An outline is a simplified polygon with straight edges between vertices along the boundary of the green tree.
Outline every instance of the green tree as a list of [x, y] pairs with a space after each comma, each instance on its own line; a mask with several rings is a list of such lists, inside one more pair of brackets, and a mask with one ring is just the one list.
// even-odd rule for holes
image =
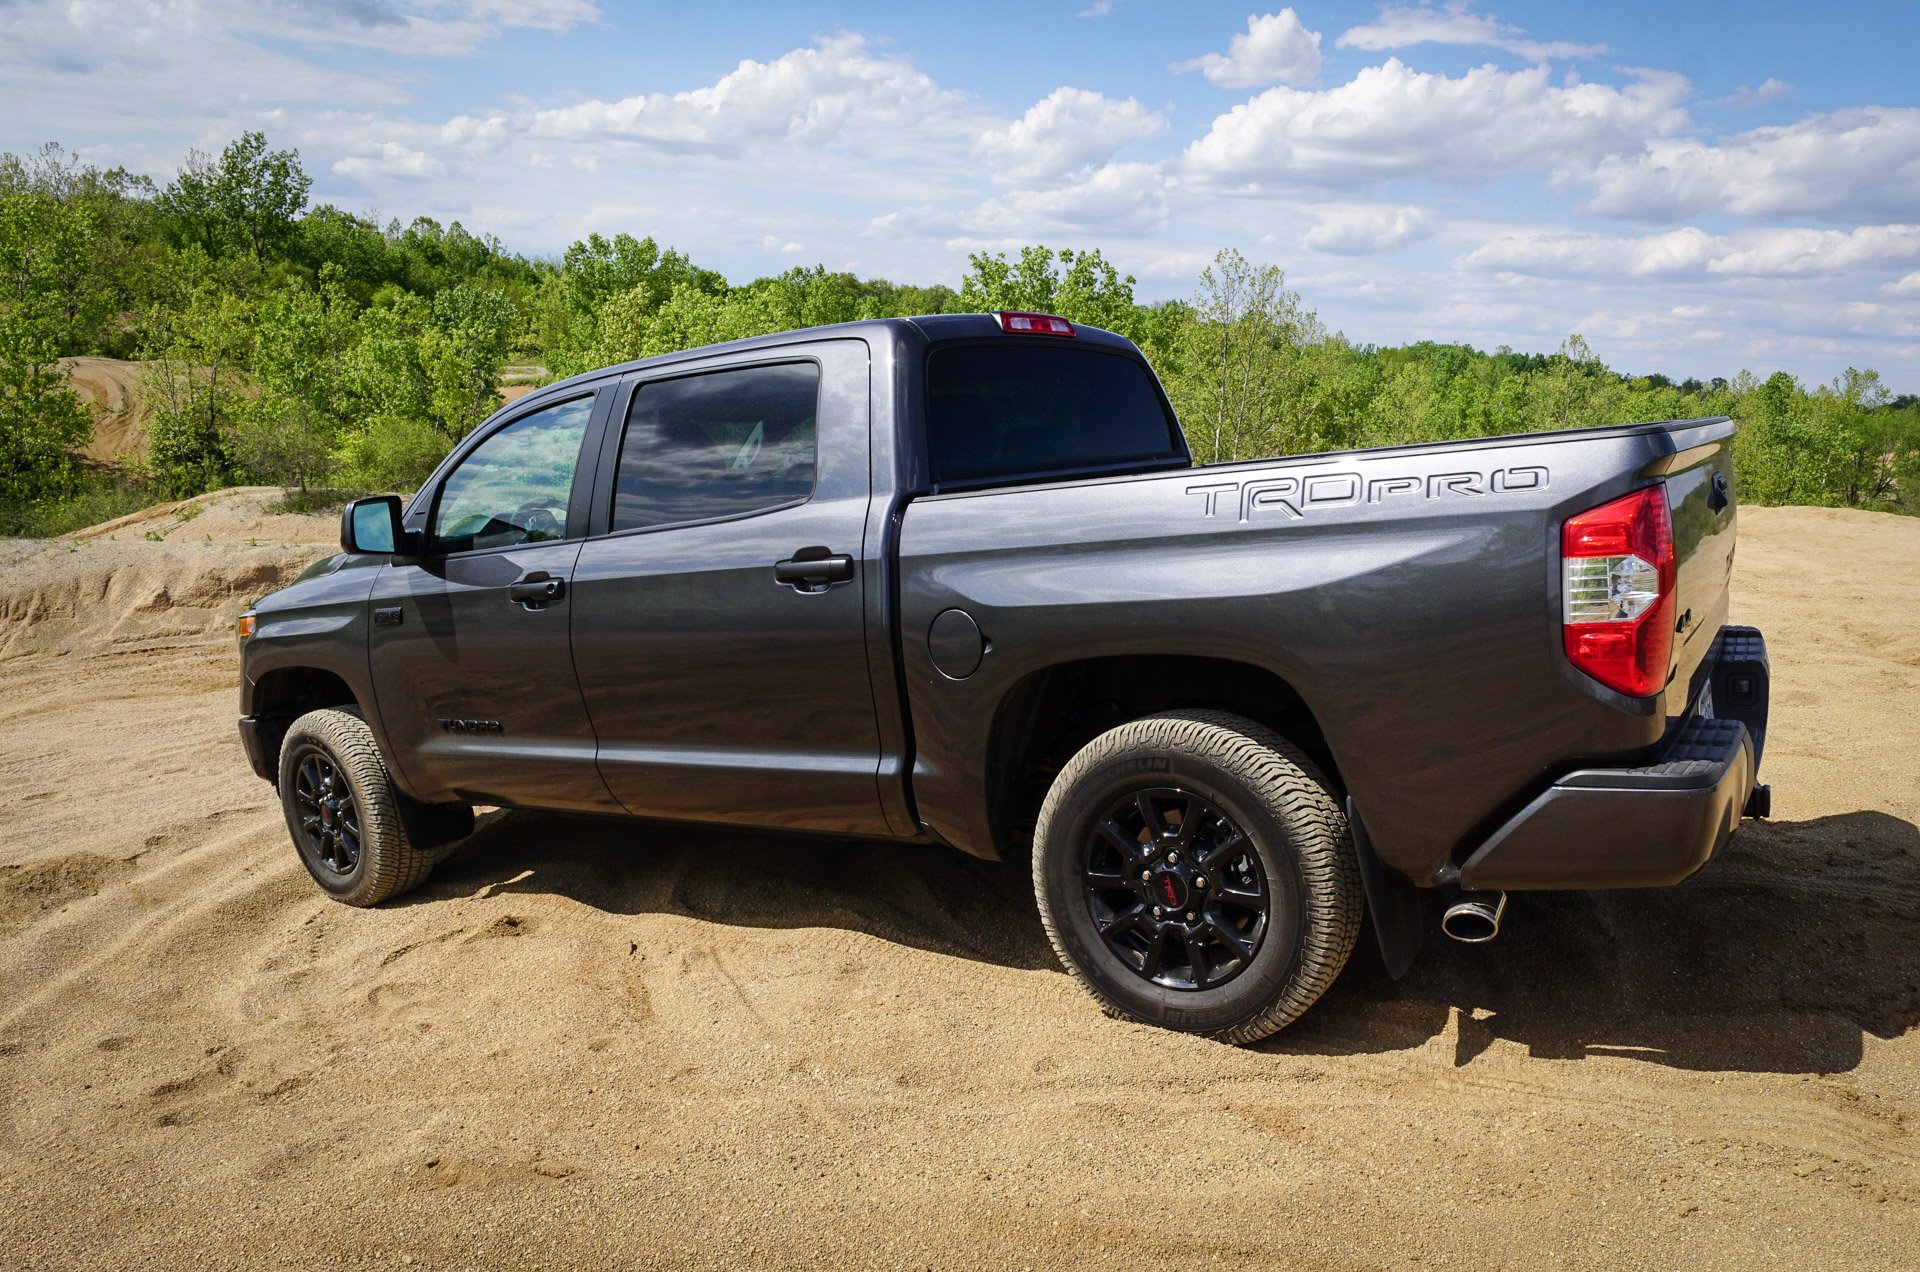
[[80, 485], [81, 469], [72, 451], [91, 438], [91, 420], [58, 362], [61, 347], [72, 339], [77, 321], [63, 294], [63, 284], [92, 245], [93, 224], [85, 209], [38, 192], [0, 193], [0, 503], [16, 509], [32, 502], [73, 492]]
[[1195, 452], [1211, 462], [1307, 448], [1316, 434], [1309, 380], [1312, 368], [1304, 349], [1324, 338], [1317, 317], [1303, 306], [1297, 293], [1285, 289], [1283, 271], [1272, 265], [1256, 266], [1235, 249], [1221, 252], [1204, 271], [1192, 307], [1193, 321], [1184, 328], [1179, 339], [1179, 373], [1168, 387], [1182, 416], [1200, 426]]
[[244, 254], [257, 263], [283, 255], [296, 236], [296, 220], [306, 205], [311, 179], [301, 167], [297, 151], [269, 150], [265, 134], [250, 130], [224, 148], [217, 160], [197, 150], [190, 153], [174, 181], [160, 195], [159, 206], [180, 242], [199, 246], [212, 256]]
[[164, 289], [162, 302], [150, 317], [146, 364], [141, 373], [142, 391], [154, 413], [148, 432], [149, 461], [156, 484], [173, 497], [185, 497], [232, 483], [237, 474], [229, 438], [251, 393], [247, 376], [254, 350], [254, 308], [229, 275], [197, 247], [181, 254]]
[[1023, 248], [1016, 260], [1009, 261], [1003, 253], [972, 253], [956, 304], [962, 312], [1019, 311], [1052, 313], [1072, 321], [1132, 335], [1140, 314], [1133, 298], [1134, 276], [1122, 274], [1096, 250], [1054, 249], [1036, 245]]

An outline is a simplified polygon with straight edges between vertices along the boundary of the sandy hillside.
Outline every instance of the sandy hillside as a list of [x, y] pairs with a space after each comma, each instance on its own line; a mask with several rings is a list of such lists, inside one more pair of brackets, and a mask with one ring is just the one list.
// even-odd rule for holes
[[1920, 1257], [1920, 520], [1800, 509], [1744, 512], [1734, 618], [1766, 627], [1774, 661], [1774, 715], [1766, 766], [1778, 819], [1746, 827], [1724, 857], [1686, 887], [1658, 892], [1515, 896], [1501, 941], [1473, 948], [1433, 940], [1412, 975], [1394, 985], [1365, 946], [1327, 999], [1293, 1029], [1249, 1051], [1102, 1019], [1052, 962], [1020, 871], [942, 852], [498, 814], [415, 895], [370, 913], [324, 901], [296, 865], [269, 788], [248, 773], [234, 734], [234, 658], [226, 625], [246, 595], [324, 551], [332, 519], [271, 539], [215, 527], [257, 519], [257, 496], [231, 495], [191, 520], [158, 514], [167, 534], [0, 548], [0, 1265], [21, 1266], [1069, 1266], [1912, 1268]]
[[153, 411], [140, 398], [139, 381], [142, 362], [99, 357], [69, 357], [60, 359], [60, 366], [69, 372], [69, 384], [89, 408], [95, 421], [92, 441], [81, 451], [87, 458], [101, 462], [145, 458], [147, 445], [146, 435]]

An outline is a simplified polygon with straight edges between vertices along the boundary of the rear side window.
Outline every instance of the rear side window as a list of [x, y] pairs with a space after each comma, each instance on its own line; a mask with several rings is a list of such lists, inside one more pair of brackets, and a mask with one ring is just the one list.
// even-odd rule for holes
[[939, 348], [931, 356], [928, 371], [928, 430], [935, 482], [948, 482], [1090, 467], [1128, 461], [1180, 456], [1177, 429], [1144, 364], [1129, 358], [1077, 347], [998, 344]]
[[619, 531], [741, 515], [807, 500], [813, 490], [816, 464], [816, 418], [819, 389], [819, 368], [811, 362], [739, 368], [647, 384], [638, 389], [629, 415], [619, 461], [611, 530]]

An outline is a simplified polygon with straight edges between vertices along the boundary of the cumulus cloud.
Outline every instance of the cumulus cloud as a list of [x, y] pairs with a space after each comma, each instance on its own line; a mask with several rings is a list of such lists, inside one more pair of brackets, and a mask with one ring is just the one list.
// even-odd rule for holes
[[1047, 180], [1106, 162], [1127, 142], [1154, 135], [1166, 128], [1166, 119], [1134, 99], [1116, 100], [1079, 88], [1061, 87], [1031, 107], [1020, 120], [981, 135], [976, 145], [976, 151], [992, 165], [1002, 181]]
[[1201, 71], [1211, 83], [1228, 88], [1262, 87], [1275, 84], [1302, 85], [1315, 83], [1322, 67], [1321, 34], [1307, 30], [1292, 8], [1285, 8], [1274, 14], [1249, 16], [1247, 32], [1233, 35], [1227, 54], [1214, 52], [1170, 66], [1176, 72]]
[[1497, 48], [1534, 61], [1587, 58], [1607, 51], [1607, 45], [1530, 39], [1522, 28], [1496, 20], [1493, 16], [1472, 13], [1465, 0], [1457, 0], [1438, 9], [1427, 6], [1384, 6], [1375, 22], [1351, 28], [1338, 38], [1337, 46], [1372, 51], [1391, 51], [1426, 43]]
[[859, 34], [842, 34], [765, 62], [748, 59], [710, 86], [674, 93], [647, 93], [613, 101], [595, 99], [535, 113], [529, 131], [556, 139], [631, 141], [669, 151], [738, 156], [773, 143], [882, 143], [897, 147], [939, 131], [948, 108], [960, 102], [903, 57], [875, 55]]
[[1015, 191], [981, 204], [964, 217], [964, 225], [970, 232], [988, 235], [1027, 236], [1030, 242], [1048, 233], [1103, 231], [1153, 232], [1166, 229], [1171, 219], [1167, 182], [1158, 164], [1110, 163], [1071, 182], [1052, 189]]
[[365, 180], [376, 177], [391, 177], [420, 179], [444, 175], [446, 168], [440, 160], [422, 151], [394, 142], [385, 142], [364, 149], [362, 153], [349, 156], [334, 163], [331, 170], [337, 174]]
[[1786, 278], [1842, 275], [1868, 269], [1894, 267], [1920, 260], [1920, 225], [1892, 224], [1837, 230], [1785, 227], [1745, 230], [1716, 236], [1694, 226], [1640, 237], [1574, 233], [1538, 233], [1508, 236], [1481, 245], [1456, 262], [1463, 270], [1587, 279], [1750, 278]]
[[1678, 74], [1639, 70], [1624, 88], [1594, 83], [1554, 84], [1544, 66], [1511, 73], [1483, 65], [1458, 78], [1412, 70], [1395, 58], [1363, 70], [1345, 85], [1317, 92], [1274, 87], [1215, 119], [1208, 133], [1186, 150], [1185, 170], [1211, 182], [1256, 187], [1269, 182], [1351, 187], [1416, 176], [1466, 185], [1520, 170], [1553, 171], [1591, 165], [1610, 154], [1643, 149], [1648, 137], [1675, 133], [1687, 120], [1680, 106], [1690, 90], [1686, 79]]
[[1306, 233], [1304, 243], [1317, 250], [1342, 255], [1361, 255], [1387, 251], [1431, 237], [1434, 227], [1430, 215], [1422, 208], [1410, 206], [1373, 206], [1369, 205], [1318, 211], [1319, 223]]
[[1882, 290], [1895, 295], [1920, 297], [1920, 271], [1915, 271], [1906, 275], [1893, 283], [1886, 284]]
[[1789, 125], [1759, 128], [1716, 143], [1682, 138], [1658, 138], [1629, 154], [1604, 159], [1591, 176], [1591, 212], [1640, 219], [1676, 219], [1714, 211], [1747, 217], [1791, 216], [1900, 217], [1920, 208], [1920, 108], [1872, 107], [1812, 116]]

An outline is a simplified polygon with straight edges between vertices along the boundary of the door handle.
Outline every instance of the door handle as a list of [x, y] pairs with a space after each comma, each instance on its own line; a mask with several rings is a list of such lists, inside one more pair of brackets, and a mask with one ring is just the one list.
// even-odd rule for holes
[[777, 582], [806, 590], [819, 590], [834, 583], [850, 581], [854, 576], [854, 561], [849, 554], [831, 554], [824, 548], [807, 548], [799, 551], [792, 558], [776, 562], [775, 577]]
[[536, 609], [561, 598], [565, 593], [565, 580], [537, 571], [510, 585], [507, 590], [509, 600], [530, 609]]

